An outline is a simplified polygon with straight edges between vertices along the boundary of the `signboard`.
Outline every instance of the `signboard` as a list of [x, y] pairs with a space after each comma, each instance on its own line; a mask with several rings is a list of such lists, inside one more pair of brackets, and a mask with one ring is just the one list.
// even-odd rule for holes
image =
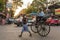
[[7, 3], [6, 6], [6, 8], [12, 8], [12, 3]]
[[55, 15], [60, 15], [60, 7], [59, 9], [55, 9]]

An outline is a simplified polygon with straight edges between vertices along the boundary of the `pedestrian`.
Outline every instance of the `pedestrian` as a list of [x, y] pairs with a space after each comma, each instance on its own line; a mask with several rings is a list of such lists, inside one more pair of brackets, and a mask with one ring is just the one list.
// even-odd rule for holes
[[2, 25], [6, 25], [4, 24], [6, 23], [4, 17], [2, 20]]
[[30, 33], [30, 36], [32, 36], [31, 32], [29, 31], [27, 23], [27, 18], [25, 14], [23, 17], [23, 27], [21, 33], [22, 34], [18, 36], [21, 37], [22, 37], [23, 32], [26, 31]]
[[24, 16], [20, 15], [20, 23], [22, 23], [23, 17]]
[[22, 26], [22, 23], [23, 17], [24, 16], [20, 15], [18, 25]]

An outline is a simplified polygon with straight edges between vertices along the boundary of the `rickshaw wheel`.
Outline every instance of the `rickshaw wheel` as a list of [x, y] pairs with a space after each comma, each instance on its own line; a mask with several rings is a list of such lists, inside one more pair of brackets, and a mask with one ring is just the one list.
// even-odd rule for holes
[[34, 24], [32, 24], [31, 28], [32, 32], [37, 33], [38, 33], [38, 26]]
[[43, 25], [39, 25], [41, 26], [40, 30], [38, 30], [38, 34], [43, 37], [45, 37], [49, 34], [50, 30], [50, 25], [45, 24], [41, 24]]

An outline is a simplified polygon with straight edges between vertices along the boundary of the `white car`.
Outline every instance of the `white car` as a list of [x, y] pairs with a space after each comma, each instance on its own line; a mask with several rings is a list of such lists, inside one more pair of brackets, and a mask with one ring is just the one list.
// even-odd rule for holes
[[36, 22], [36, 18], [31, 18], [33, 19], [28, 19], [28, 23], [26, 24], [31, 25], [33, 25], [31, 24]]

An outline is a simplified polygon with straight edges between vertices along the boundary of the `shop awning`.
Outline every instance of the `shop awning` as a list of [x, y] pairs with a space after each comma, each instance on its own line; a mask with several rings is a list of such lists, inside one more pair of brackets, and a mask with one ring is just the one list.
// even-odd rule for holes
[[54, 4], [55, 5], [51, 5], [47, 8], [51, 9], [55, 8], [54, 9], [60, 8], [60, 5]]
[[60, 15], [60, 7], [59, 9], [55, 9], [55, 15]]

